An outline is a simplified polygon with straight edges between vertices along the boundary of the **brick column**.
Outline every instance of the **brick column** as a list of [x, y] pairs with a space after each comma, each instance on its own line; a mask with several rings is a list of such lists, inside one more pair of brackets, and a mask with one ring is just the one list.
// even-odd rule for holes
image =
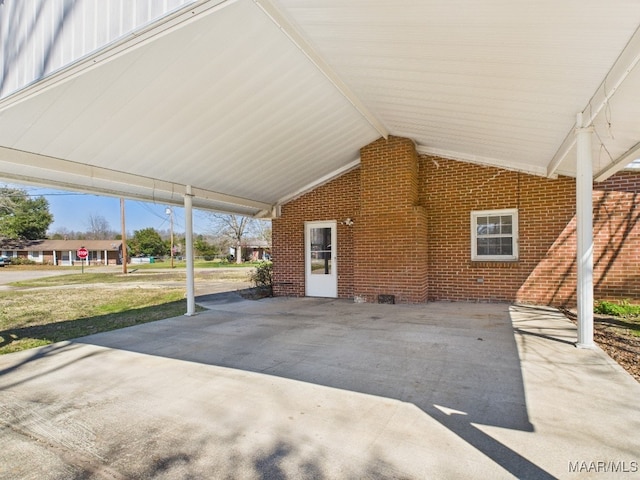
[[410, 139], [389, 136], [389, 140], [380, 139], [361, 149], [361, 198], [360, 213], [354, 226], [354, 294], [356, 301], [377, 302], [379, 295], [395, 295], [395, 302], [422, 302], [427, 300], [427, 222], [425, 206], [419, 204], [418, 185], [418, 164], [415, 146]]

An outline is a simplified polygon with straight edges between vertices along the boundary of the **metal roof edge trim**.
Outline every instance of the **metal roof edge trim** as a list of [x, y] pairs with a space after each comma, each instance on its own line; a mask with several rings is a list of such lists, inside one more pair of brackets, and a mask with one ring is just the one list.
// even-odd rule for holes
[[[625, 46], [586, 105], [580, 113], [584, 114], [586, 118], [585, 126], [591, 125], [617, 91], [625, 81], [634, 68], [636, 68], [640, 62], [640, 26], [638, 26]], [[550, 176], [554, 174], [568, 153], [575, 144], [574, 128], [572, 127], [549, 163], [547, 169], [547, 175]]]
[[360, 166], [361, 159], [359, 158], [346, 165], [330, 173], [292, 193], [278, 200], [275, 206], [276, 208], [293, 200], [341, 176]]
[[[81, 176], [89, 180], [94, 179], [114, 185], [112, 189], [62, 182], [52, 179], [46, 179], [43, 175], [37, 176], [29, 176], [0, 171], [0, 177], [9, 179], [26, 181], [45, 186], [61, 186], [66, 185], [66, 189], [86, 191], [113, 195], [117, 192], [121, 192], [123, 196], [139, 198], [155, 202], [155, 194], [163, 195], [163, 200], [179, 206], [188, 186], [167, 181], [70, 161], [9, 148], [0, 146], [0, 164], [6, 163], [33, 168], [35, 172], [51, 171], [62, 174]], [[193, 193], [199, 200], [203, 200], [242, 207], [246, 209], [265, 210], [271, 209], [272, 205], [268, 203], [221, 193], [192, 186]], [[123, 189], [118, 189], [117, 184], [153, 191], [154, 195], [134, 194]], [[180, 200], [173, 198], [177, 195]]]
[[431, 155], [447, 159], [459, 161], [486, 166], [488, 166], [540, 176], [547, 176], [546, 168], [528, 164], [519, 167], [511, 163], [498, 159], [476, 155], [458, 152], [418, 145], [416, 148], [417, 153], [424, 155]]
[[624, 169], [634, 160], [640, 156], [640, 142], [638, 142], [612, 163], [594, 174], [594, 180], [597, 182], [601, 182], [606, 180], [619, 171]]

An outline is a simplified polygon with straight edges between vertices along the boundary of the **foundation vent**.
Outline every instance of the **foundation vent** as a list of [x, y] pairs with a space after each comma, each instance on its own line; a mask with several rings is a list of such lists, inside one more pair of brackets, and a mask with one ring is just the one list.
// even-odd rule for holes
[[395, 295], [384, 294], [380, 294], [379, 296], [378, 294], [378, 303], [381, 304], [395, 304]]

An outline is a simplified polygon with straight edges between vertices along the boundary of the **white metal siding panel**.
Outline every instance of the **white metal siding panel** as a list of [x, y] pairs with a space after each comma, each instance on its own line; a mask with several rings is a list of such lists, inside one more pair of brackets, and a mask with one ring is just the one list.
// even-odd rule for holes
[[167, 0], [161, 1], [133, 0], [4, 0], [0, 7], [0, 99], [32, 82], [38, 80], [119, 38], [182, 6], [191, 3], [195, 0]]
[[305, 2], [294, 0], [277, 0], [280, 5], [332, 67], [394, 134], [412, 138], [420, 145], [512, 162], [514, 168], [526, 165], [546, 166], [572, 126], [577, 112], [583, 108], [640, 22], [640, 3], [634, 0], [616, 0], [608, 2], [578, 0], [558, 1], [469, 0], [445, 1], [435, 0], [389, 2], [381, 0]]
[[[0, 107], [0, 176], [38, 178], [110, 192], [110, 188], [132, 196], [175, 201], [173, 189], [189, 184], [214, 200], [202, 204], [221, 206], [231, 195], [250, 200], [233, 210], [254, 213], [357, 161], [359, 150], [385, 131], [417, 141], [419, 151], [544, 174], [574, 122], [640, 24], [640, 1], [554, 0], [399, 0], [322, 0], [212, 0], [189, 9], [170, 30], [160, 21], [147, 31], [158, 35], [130, 37], [115, 49], [105, 49], [76, 63], [75, 77], [53, 76], [1, 101]], [[186, 2], [174, 0], [164, 2], [80, 0], [66, 3], [62, 0], [23, 2], [8, 0], [0, 8], [0, 34], [3, 56], [1, 94], [32, 80], [35, 73], [51, 71]], [[635, 69], [594, 123], [611, 159], [639, 141], [639, 74]], [[74, 175], [70, 162], [114, 170], [100, 175]], [[47, 157], [22, 156], [6, 147], [67, 160], [57, 172], [47, 168]], [[575, 155], [571, 152], [557, 173], [575, 173]], [[9, 10], [17, 21], [9, 21]]]
[[20, 108], [8, 108], [3, 114], [7, 129], [0, 132], [0, 144], [16, 149], [155, 178], [271, 203], [357, 159], [360, 147], [380, 136], [367, 121], [265, 14], [250, 1], [240, 1], [195, 21], [188, 27], [177, 29], [40, 94], [35, 99], [22, 102]]

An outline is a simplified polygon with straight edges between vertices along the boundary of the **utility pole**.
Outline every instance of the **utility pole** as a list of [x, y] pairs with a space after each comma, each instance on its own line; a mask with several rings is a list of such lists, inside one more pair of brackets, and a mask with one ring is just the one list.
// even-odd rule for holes
[[174, 268], [174, 243], [173, 220], [173, 212], [171, 208], [167, 207], [165, 211], [166, 214], [169, 215], [170, 223], [170, 264], [171, 268]]
[[120, 199], [121, 213], [121, 225], [122, 247], [122, 255], [123, 273], [127, 275], [127, 244], [126, 239], [125, 216], [125, 200], [122, 196]]

